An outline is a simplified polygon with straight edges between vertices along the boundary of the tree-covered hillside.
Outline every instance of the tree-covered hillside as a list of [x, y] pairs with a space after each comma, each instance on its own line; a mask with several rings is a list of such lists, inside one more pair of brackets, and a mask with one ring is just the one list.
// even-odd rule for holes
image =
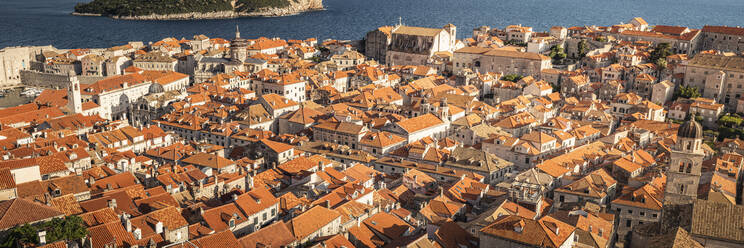
[[237, 0], [236, 7], [237, 11], [242, 12], [250, 12], [254, 11], [258, 9], [270, 7], [285, 7], [289, 5], [289, 0]]
[[86, 3], [80, 3], [75, 6], [75, 12], [79, 13], [94, 14], [98, 14], [106, 16], [140, 16], [154, 14], [166, 15], [167, 14], [177, 14], [194, 12], [205, 13], [223, 11], [251, 12], [264, 7], [284, 7], [289, 5], [289, 0], [237, 0], [235, 9], [233, 7], [230, 0], [93, 0], [92, 2]]

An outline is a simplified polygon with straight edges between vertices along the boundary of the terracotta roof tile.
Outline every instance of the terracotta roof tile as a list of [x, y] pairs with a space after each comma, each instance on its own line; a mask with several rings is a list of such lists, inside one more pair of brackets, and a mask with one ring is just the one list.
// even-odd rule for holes
[[287, 225], [294, 235], [296, 239], [301, 240], [305, 239], [309, 235], [316, 231], [320, 228], [341, 217], [339, 213], [337, 212], [321, 206], [316, 206], [289, 221]]
[[50, 219], [56, 217], [62, 217], [65, 215], [54, 208], [33, 202], [32, 201], [20, 198], [17, 198], [6, 201], [0, 203], [0, 230], [5, 230], [14, 227], [14, 226], [29, 223], [33, 223]]

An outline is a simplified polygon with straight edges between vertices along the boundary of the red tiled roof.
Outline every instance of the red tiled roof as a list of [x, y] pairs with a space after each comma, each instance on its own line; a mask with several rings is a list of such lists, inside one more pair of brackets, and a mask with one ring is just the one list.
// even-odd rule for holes
[[0, 202], [0, 230], [5, 230], [21, 224], [33, 223], [50, 219], [56, 217], [64, 217], [63, 213], [49, 206], [43, 205], [21, 198], [16, 198], [8, 201]]

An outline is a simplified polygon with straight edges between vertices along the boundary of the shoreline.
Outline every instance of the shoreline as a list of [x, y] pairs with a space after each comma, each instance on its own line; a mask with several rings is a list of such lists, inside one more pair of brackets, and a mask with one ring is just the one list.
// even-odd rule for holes
[[94, 16], [99, 17], [103, 15], [99, 14], [91, 13], [86, 13], [72, 12], [71, 15], [76, 16]]
[[323, 7], [317, 8], [306, 8], [298, 9], [293, 6], [282, 8], [269, 8], [247, 13], [243, 13], [232, 11], [208, 12], [204, 13], [198, 12], [192, 12], [176, 14], [167, 14], [163, 15], [159, 14], [155, 14], [139, 16], [108, 16], [100, 14], [72, 12], [71, 15], [76, 16], [83, 16], [106, 17], [117, 20], [148, 21], [160, 20], [165, 21], [174, 20], [209, 20], [232, 19], [251, 17], [283, 17], [297, 15], [308, 12], [317, 12], [327, 10]]

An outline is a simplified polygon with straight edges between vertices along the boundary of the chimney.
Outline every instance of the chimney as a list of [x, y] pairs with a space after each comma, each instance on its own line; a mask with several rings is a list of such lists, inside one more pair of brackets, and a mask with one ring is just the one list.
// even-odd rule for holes
[[127, 232], [132, 232], [132, 225], [131, 221], [129, 217], [125, 212], [123, 215], [122, 213], [122, 218], [123, 224], [125, 227]]
[[46, 243], [46, 231], [39, 231], [38, 234], [39, 240], [39, 244], [41, 245], [45, 245]]
[[155, 230], [157, 234], [159, 234], [163, 233], [163, 223], [159, 221], [158, 221], [155, 226]]
[[238, 197], [237, 193], [233, 193], [235, 194], [232, 194], [232, 199], [233, 201], [237, 201]]
[[110, 199], [108, 202], [108, 207], [114, 209], [117, 207], [116, 199]]
[[142, 229], [138, 228], [134, 230], [133, 235], [136, 240], [138, 240], [142, 239], [142, 235], [141, 230]]
[[330, 209], [331, 207], [330, 200], [326, 200], [326, 207]]

